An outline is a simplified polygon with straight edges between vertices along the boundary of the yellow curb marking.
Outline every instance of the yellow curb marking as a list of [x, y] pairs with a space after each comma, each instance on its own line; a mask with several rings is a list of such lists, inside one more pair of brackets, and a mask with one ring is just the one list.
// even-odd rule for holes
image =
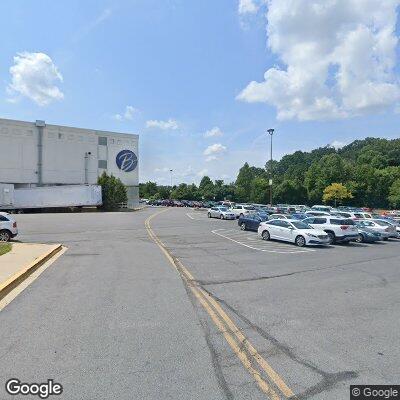
[[[261, 390], [273, 400], [281, 399], [271, 386], [265, 381], [257, 370], [253, 366], [247, 355], [243, 351], [244, 347], [248, 354], [258, 363], [261, 368], [275, 384], [286, 398], [296, 399], [296, 397], [292, 390], [286, 384], [283, 380], [257, 351], [240, 330], [233, 322], [218, 303], [206, 292], [203, 289], [193, 285], [195, 279], [186, 267], [178, 260], [173, 258], [166, 248], [165, 244], [159, 239], [150, 226], [150, 221], [155, 217], [164, 212], [169, 210], [165, 209], [152, 215], [146, 219], [145, 224], [146, 229], [150, 237], [159, 247], [169, 261], [172, 266], [181, 276], [205, 310], [209, 315], [219, 330], [221, 331], [229, 345], [247, 370], [251, 374]], [[232, 334], [238, 338], [235, 339]]]

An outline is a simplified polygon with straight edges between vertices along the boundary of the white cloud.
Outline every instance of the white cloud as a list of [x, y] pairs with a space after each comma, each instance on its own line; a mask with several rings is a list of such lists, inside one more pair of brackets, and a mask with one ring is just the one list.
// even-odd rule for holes
[[332, 147], [336, 149], [339, 149], [347, 145], [347, 143], [342, 141], [334, 140], [330, 145], [330, 147]]
[[268, 0], [267, 21], [268, 45], [273, 52], [279, 56], [286, 68], [275, 66], [266, 71], [262, 82], [252, 81], [236, 98], [248, 102], [264, 102], [276, 107], [278, 119], [314, 120], [351, 117], [392, 108], [400, 101], [400, 88], [394, 72], [396, 61], [396, 47], [398, 39], [395, 33], [397, 16], [396, 7], [400, 4], [400, 0], [318, 0], [311, 2], [307, 0], [294, 0], [290, 1]]
[[119, 121], [128, 120], [132, 120], [135, 114], [136, 114], [140, 111], [132, 106], [128, 105], [128, 107], [127, 105], [123, 114], [116, 114], [112, 117], [115, 119]]
[[162, 167], [164, 168], [155, 168], [154, 172], [169, 172], [170, 170], [170, 168], [166, 167]]
[[208, 174], [208, 169], [203, 169], [201, 170], [197, 173], [198, 178], [199, 177], [203, 177]]
[[219, 155], [223, 153], [228, 149], [226, 147], [219, 143], [215, 143], [215, 144], [209, 146], [205, 149], [203, 153], [206, 157], [206, 162], [208, 162], [218, 160], [218, 155]]
[[219, 127], [213, 127], [213, 128], [205, 132], [204, 135], [205, 138], [214, 137], [218, 137], [223, 136], [223, 132], [221, 131]]
[[72, 39], [73, 42], [77, 42], [81, 40], [87, 35], [91, 33], [94, 30], [100, 25], [107, 20], [112, 16], [112, 9], [110, 8], [106, 8], [96, 15], [92, 20], [86, 21], [82, 28], [78, 30], [75, 34]]
[[209, 146], [205, 149], [203, 154], [207, 156], [209, 155], [218, 154], [222, 153], [222, 152], [226, 151], [226, 147], [219, 143], [217, 143]]
[[30, 99], [41, 106], [47, 105], [54, 101], [63, 99], [64, 95], [56, 84], [63, 81], [63, 77], [54, 64], [52, 60], [47, 54], [41, 53], [35, 53], [23, 52], [14, 56], [14, 65], [10, 68], [11, 82], [7, 89], [10, 94], [14, 96], [11, 102], [15, 101], [15, 95], [21, 95]]
[[107, 8], [103, 10], [102, 11], [90, 25], [90, 28], [93, 28], [100, 24], [106, 20], [111, 16], [112, 12], [113, 11], [109, 8]]
[[254, 0], [239, 0], [238, 11], [238, 12], [240, 15], [247, 14], [254, 14], [258, 12], [259, 7]]
[[146, 127], [149, 128], [157, 128], [163, 130], [177, 130], [179, 127], [177, 120], [170, 119], [168, 121], [154, 120], [150, 120], [146, 122]]

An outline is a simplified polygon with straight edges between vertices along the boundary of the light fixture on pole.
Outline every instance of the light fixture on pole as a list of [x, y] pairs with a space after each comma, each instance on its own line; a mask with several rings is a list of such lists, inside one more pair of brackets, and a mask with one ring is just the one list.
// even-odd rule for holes
[[270, 162], [269, 171], [270, 179], [269, 177], [270, 196], [270, 205], [272, 208], [273, 202], [273, 192], [272, 188], [273, 182], [273, 166], [272, 161], [273, 163], [272, 150], [274, 129], [270, 128], [272, 129], [268, 129], [267, 131], [270, 136]]

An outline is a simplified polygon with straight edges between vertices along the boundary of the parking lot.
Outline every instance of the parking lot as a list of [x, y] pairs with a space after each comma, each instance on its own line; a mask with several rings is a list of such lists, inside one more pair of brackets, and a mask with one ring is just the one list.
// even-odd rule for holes
[[[400, 325], [400, 287], [399, 258], [400, 240], [370, 244], [354, 243], [321, 247], [299, 248], [292, 244], [260, 240], [255, 232], [242, 232], [235, 221], [208, 219], [205, 212], [183, 208], [165, 209], [148, 208], [136, 213], [54, 214], [18, 215], [20, 240], [45, 243], [62, 242], [69, 250], [2, 312], [0, 328], [2, 337], [13, 337], [12, 343], [3, 340], [1, 351], [11, 368], [2, 378], [11, 375], [40, 380], [47, 375], [53, 376], [67, 388], [68, 398], [104, 398], [104, 392], [122, 399], [140, 398], [145, 399], [167, 398], [186, 399], [200, 398], [219, 399], [308, 399], [333, 400], [349, 398], [349, 384], [398, 384], [400, 367], [400, 349], [397, 342]], [[229, 332], [223, 331], [216, 321], [223, 320]], [[169, 252], [169, 261], [154, 241]], [[82, 323], [71, 328], [68, 322], [76, 319]], [[82, 370], [86, 380], [78, 390], [75, 383], [82, 381]], [[198, 294], [209, 297], [210, 308]], [[229, 337], [233, 338], [240, 348], [236, 351]], [[178, 265], [178, 271], [171, 268], [171, 261]], [[22, 335], [28, 329], [29, 337]]]
[[[247, 336], [269, 360], [298, 398], [329, 399], [348, 398], [349, 384], [371, 382], [388, 383], [398, 381], [400, 350], [394, 343], [398, 334], [400, 310], [396, 305], [399, 301], [399, 262], [400, 240], [393, 240], [371, 244], [352, 243], [310, 248], [299, 248], [292, 244], [274, 241], [265, 242], [258, 237], [256, 232], [240, 231], [236, 221], [208, 219], [205, 212], [196, 211], [190, 213], [191, 219], [184, 210], [174, 209], [161, 214], [154, 221], [155, 230], [172, 254], [190, 269], [198, 285], [204, 288], [223, 304]], [[217, 337], [212, 336], [215, 346], [221, 351], [220, 356], [228, 375], [235, 369], [231, 364], [232, 360], [221, 348]], [[263, 398], [255, 392], [248, 394], [251, 378], [242, 377], [240, 388], [246, 388], [247, 397], [234, 391], [238, 398]]]

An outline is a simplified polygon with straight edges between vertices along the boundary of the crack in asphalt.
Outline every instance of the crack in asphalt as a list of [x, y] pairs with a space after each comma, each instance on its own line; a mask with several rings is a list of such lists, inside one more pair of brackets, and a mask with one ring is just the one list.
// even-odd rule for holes
[[[390, 256], [388, 257], [383, 257], [372, 259], [356, 261], [357, 262], [345, 263], [339, 264], [326, 267], [313, 268], [290, 272], [281, 274], [239, 279], [225, 280], [194, 280], [194, 283], [202, 286], [234, 283], [249, 282], [262, 280], [266, 280], [284, 277], [287, 277], [300, 274], [327, 270], [360, 264], [373, 261], [379, 261], [399, 258], [400, 256]], [[382, 280], [383, 278], [377, 274], [369, 273]], [[384, 285], [387, 284], [386, 279], [384, 283]], [[367, 273], [366, 271], [360, 270], [363, 272]]]
[[301, 393], [295, 395], [294, 399], [305, 400], [314, 395], [329, 390], [339, 382], [351, 379], [358, 377], [358, 372], [354, 371], [341, 371], [334, 373], [329, 373], [319, 368], [311, 362], [302, 358], [295, 354], [289, 346], [279, 341], [279, 340], [251, 321], [232, 306], [224, 300], [218, 297], [204, 287], [201, 288], [205, 291], [218, 302], [227, 308], [243, 322], [278, 349], [289, 358], [293, 361], [317, 374], [323, 378], [316, 384], [310, 387]]
[[189, 287], [190, 282], [189, 281], [186, 283], [183, 277], [185, 275], [180, 267], [179, 262], [176, 262], [177, 258], [171, 254], [174, 261], [175, 265], [179, 272], [180, 277], [185, 290], [194, 310], [204, 334], [205, 340], [210, 353], [211, 361], [213, 366], [214, 372], [218, 385], [221, 389], [224, 395], [227, 400], [233, 400], [234, 396], [231, 390], [230, 390], [224, 374], [222, 365], [217, 351], [212, 342], [210, 328], [208, 320], [202, 313], [202, 310], [194, 295]]

